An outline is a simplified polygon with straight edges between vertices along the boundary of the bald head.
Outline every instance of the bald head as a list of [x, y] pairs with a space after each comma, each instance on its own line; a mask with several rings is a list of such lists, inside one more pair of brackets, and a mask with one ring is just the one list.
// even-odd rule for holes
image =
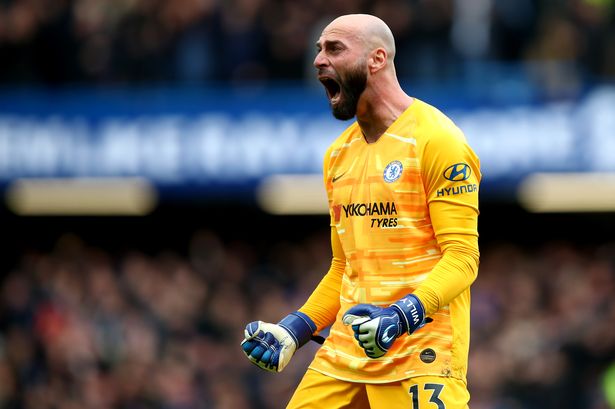
[[318, 78], [325, 88], [335, 118], [346, 120], [358, 115], [357, 111], [361, 106], [364, 114], [367, 107], [381, 106], [384, 100], [389, 104], [408, 105], [407, 97], [401, 88], [397, 79], [393, 61], [395, 54], [394, 38], [388, 26], [380, 19], [372, 15], [360, 14], [352, 14], [338, 17], [325, 27], [316, 44], [318, 52], [314, 60], [314, 65], [318, 70]]
[[354, 37], [362, 42], [365, 46], [368, 52], [378, 48], [382, 48], [386, 51], [388, 60], [392, 61], [395, 55], [395, 44], [393, 35], [390, 29], [385, 22], [376, 16], [365, 14], [351, 14], [341, 16], [332, 21], [323, 31], [323, 35], [327, 32], [345, 34]]

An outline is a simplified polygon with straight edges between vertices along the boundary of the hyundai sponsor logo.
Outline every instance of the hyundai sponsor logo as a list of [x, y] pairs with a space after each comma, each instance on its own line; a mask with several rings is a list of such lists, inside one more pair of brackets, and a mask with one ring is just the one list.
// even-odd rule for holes
[[458, 163], [449, 167], [444, 171], [443, 176], [448, 180], [455, 182], [467, 180], [471, 175], [471, 169], [468, 164], [462, 163]]

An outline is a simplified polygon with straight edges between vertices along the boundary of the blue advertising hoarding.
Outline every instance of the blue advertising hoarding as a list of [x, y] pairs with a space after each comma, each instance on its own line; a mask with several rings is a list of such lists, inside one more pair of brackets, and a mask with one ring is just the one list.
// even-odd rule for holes
[[[230, 192], [249, 192], [264, 177], [277, 174], [317, 174], [321, 172], [322, 158], [327, 146], [349, 123], [335, 120], [330, 113], [322, 91], [315, 88], [277, 87], [270, 89], [248, 89], [238, 90], [222, 88], [117, 90], [23, 91], [3, 91], [0, 95], [0, 184], [5, 185], [18, 178], [40, 177], [142, 177], [151, 181], [165, 195], [224, 195]], [[484, 182], [481, 193], [483, 197], [510, 196], [519, 180], [529, 173], [540, 171], [615, 172], [615, 88], [599, 87], [590, 91], [582, 98], [574, 101], [537, 103], [525, 101], [491, 104], [478, 102], [457, 92], [455, 99], [418, 95], [422, 100], [436, 104], [458, 124], [481, 159]]]

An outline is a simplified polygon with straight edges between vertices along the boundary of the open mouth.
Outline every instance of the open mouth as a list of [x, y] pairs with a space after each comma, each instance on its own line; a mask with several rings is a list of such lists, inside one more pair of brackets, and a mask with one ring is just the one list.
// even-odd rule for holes
[[341, 87], [338, 82], [334, 79], [330, 77], [320, 77], [319, 79], [325, 88], [329, 101], [333, 104], [338, 102], [341, 96]]

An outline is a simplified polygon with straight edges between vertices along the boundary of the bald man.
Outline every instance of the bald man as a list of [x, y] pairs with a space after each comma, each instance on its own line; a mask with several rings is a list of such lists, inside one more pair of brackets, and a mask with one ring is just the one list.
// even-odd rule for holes
[[331, 267], [304, 305], [275, 324], [256, 321], [247, 325], [242, 348], [247, 357], [261, 368], [274, 372], [283, 370], [296, 350], [326, 328], [331, 326], [329, 335], [315, 357], [287, 406], [293, 408], [455, 409], [468, 407], [469, 395], [466, 384], [469, 337], [470, 287], [477, 275], [479, 260], [477, 224], [478, 212], [479, 160], [467, 143], [463, 133], [441, 112], [424, 102], [407, 95], [400, 86], [394, 68], [395, 45], [391, 31], [381, 19], [368, 15], [346, 15], [336, 19], [324, 29], [316, 45], [318, 51], [314, 63], [326, 92], [334, 117], [343, 120], [357, 118], [330, 146], [324, 157], [324, 179], [330, 209], [332, 258]]

